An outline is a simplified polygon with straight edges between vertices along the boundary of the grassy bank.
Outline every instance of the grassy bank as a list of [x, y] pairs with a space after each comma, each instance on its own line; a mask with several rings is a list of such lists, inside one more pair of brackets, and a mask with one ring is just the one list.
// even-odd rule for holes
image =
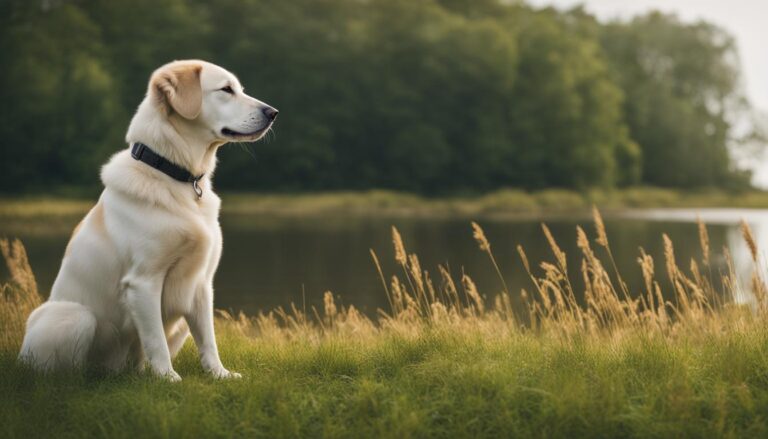
[[[580, 192], [553, 189], [534, 192], [526, 192], [518, 190], [500, 190], [483, 195], [428, 198], [411, 194], [388, 191], [340, 192], [289, 194], [223, 193], [223, 210], [228, 213], [263, 214], [291, 216], [303, 216], [337, 214], [369, 216], [416, 216], [445, 215], [469, 217], [480, 217], [498, 215], [523, 216], [538, 216], [542, 214], [569, 214], [575, 212], [588, 212], [594, 204], [604, 210], [635, 208], [698, 208], [715, 207], [768, 208], [768, 192], [758, 191], [732, 193], [715, 190], [691, 192], [654, 188], [633, 188], [624, 190]], [[95, 200], [47, 197], [18, 197], [0, 199], [0, 218], [25, 218], [61, 216], [85, 213]]]
[[[521, 269], [531, 273], [531, 290], [507, 292], [500, 272], [500, 295], [480, 294], [469, 276], [452, 274], [442, 267], [431, 276], [419, 264], [417, 255], [410, 255], [395, 229], [392, 235], [399, 272], [382, 274], [382, 290], [392, 305], [373, 322], [352, 308], [338, 306], [329, 292], [322, 309], [277, 310], [256, 317], [219, 315], [217, 331], [224, 364], [245, 374], [241, 381], [216, 382], [202, 374], [193, 345], [188, 344], [173, 364], [184, 380], [174, 385], [141, 373], [111, 375], [95, 370], [50, 376], [39, 376], [14, 363], [24, 317], [40, 299], [21, 244], [2, 246], [13, 279], [0, 296], [0, 437], [21, 437], [474, 437], [759, 437], [768, 435], [768, 326], [763, 264], [747, 226], [742, 229], [755, 259], [756, 273], [751, 286], [738, 285], [732, 273], [711, 274], [709, 242], [705, 227], [701, 225], [701, 259], [678, 266], [671, 241], [666, 240], [666, 260], [655, 262], [641, 253], [639, 262], [647, 283], [644, 291], [626, 291], [619, 274], [613, 271], [608, 237], [597, 214], [593, 241], [579, 228], [583, 279], [567, 279], [564, 256], [551, 237], [552, 261], [533, 266], [520, 248]], [[481, 228], [475, 225], [475, 239], [494, 265], [493, 254]], [[738, 305], [731, 298], [734, 291], [753, 293], [752, 305]], [[574, 290], [584, 290], [584, 302], [577, 302]]]
[[220, 323], [218, 330], [224, 363], [246, 374], [241, 382], [215, 382], [203, 375], [191, 346], [174, 363], [184, 380], [175, 385], [137, 374], [108, 377], [93, 375], [39, 377], [15, 366], [10, 352], [0, 359], [0, 433], [5, 438], [72, 437], [148, 438], [155, 437], [353, 437], [698, 437], [765, 437], [768, 432], [766, 417], [768, 409], [768, 339], [763, 325], [735, 330], [682, 335], [673, 340], [632, 332], [615, 341], [607, 337], [566, 341], [467, 328], [440, 327], [409, 334], [389, 332], [372, 337], [360, 337], [352, 333], [290, 339], [263, 337], [253, 340]]

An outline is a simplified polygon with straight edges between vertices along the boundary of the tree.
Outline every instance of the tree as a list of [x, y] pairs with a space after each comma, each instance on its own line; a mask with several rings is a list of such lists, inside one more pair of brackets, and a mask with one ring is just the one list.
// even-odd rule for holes
[[735, 44], [732, 37], [716, 26], [702, 22], [691, 24], [681, 23], [675, 16], [658, 13], [651, 13], [626, 23], [614, 22], [604, 27], [602, 41], [616, 76], [626, 95], [624, 107], [631, 137], [642, 147], [644, 159], [642, 177], [644, 183], [661, 186], [684, 187], [745, 185], [745, 175], [734, 170], [728, 148], [735, 145], [734, 120], [748, 107], [739, 89], [739, 73]]
[[2, 97], [3, 115], [0, 127], [0, 138], [4, 139], [0, 164], [0, 187], [5, 191], [17, 191], [30, 188], [47, 191], [58, 189], [61, 184], [95, 187], [98, 183], [98, 169], [111, 151], [110, 141], [116, 137], [119, 125], [114, 122], [121, 116], [111, 76], [101, 61], [104, 57], [104, 48], [101, 43], [99, 30], [79, 8], [66, 4], [46, 8], [32, 8], [20, 3], [15, 5], [10, 22], [4, 29], [2, 40], [3, 55], [12, 62], [4, 63], [2, 81]]
[[735, 132], [734, 121], [751, 108], [739, 92], [739, 71], [733, 38], [709, 23], [688, 24], [663, 14], [651, 14], [626, 22], [601, 23], [581, 7], [566, 11], [530, 8], [523, 3], [494, 0], [296, 0], [281, 2], [262, 0], [94, 0], [33, 2], [9, 0], [0, 4], [0, 192], [51, 191], [66, 186], [98, 190], [98, 167], [110, 154], [126, 147], [123, 137], [131, 114], [144, 96], [149, 76], [156, 67], [175, 59], [203, 57], [238, 74], [249, 93], [282, 110], [274, 132], [261, 144], [222, 148], [215, 184], [225, 190], [301, 190], [391, 188], [429, 194], [484, 191], [509, 186], [533, 189], [555, 186], [578, 189], [623, 186], [640, 183], [675, 187], [744, 186], [748, 175], [736, 170], [729, 149], [744, 140], [764, 144], [764, 136]]

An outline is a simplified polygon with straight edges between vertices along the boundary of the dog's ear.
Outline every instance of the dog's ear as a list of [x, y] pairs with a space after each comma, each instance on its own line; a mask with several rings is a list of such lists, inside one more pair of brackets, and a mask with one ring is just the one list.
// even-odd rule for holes
[[200, 113], [202, 106], [202, 91], [200, 77], [202, 65], [196, 64], [172, 64], [156, 71], [150, 82], [150, 93], [155, 93], [157, 100], [169, 110], [173, 110], [186, 119], [195, 119]]

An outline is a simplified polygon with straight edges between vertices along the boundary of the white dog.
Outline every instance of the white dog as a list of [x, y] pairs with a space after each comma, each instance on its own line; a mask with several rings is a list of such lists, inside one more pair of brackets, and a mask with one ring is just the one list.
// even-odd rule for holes
[[114, 155], [103, 168], [101, 175], [105, 188], [98, 202], [76, 228], [69, 243], [49, 299], [30, 315], [20, 355], [21, 360], [40, 370], [54, 370], [91, 364], [119, 371], [130, 365], [142, 367], [147, 363], [153, 372], [174, 381], [181, 379], [172, 367], [172, 359], [191, 333], [198, 348], [203, 368], [217, 378], [240, 377], [225, 368], [220, 361], [214, 333], [213, 310], [213, 279], [222, 251], [222, 237], [218, 220], [220, 200], [212, 191], [210, 179], [216, 163], [215, 153], [220, 146], [231, 141], [254, 141], [262, 137], [272, 126], [277, 110], [245, 94], [237, 78], [222, 68], [204, 61], [191, 60], [169, 63], [151, 75], [147, 94], [132, 120], [126, 138], [129, 148]]

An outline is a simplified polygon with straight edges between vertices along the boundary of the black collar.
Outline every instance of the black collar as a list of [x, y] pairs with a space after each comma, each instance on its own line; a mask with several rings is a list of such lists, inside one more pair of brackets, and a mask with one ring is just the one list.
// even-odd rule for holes
[[146, 164], [162, 172], [178, 181], [188, 183], [192, 183], [195, 192], [199, 199], [202, 195], [202, 190], [198, 184], [199, 181], [204, 175], [195, 176], [186, 169], [172, 162], [153, 151], [150, 147], [142, 143], [137, 142], [132, 145], [131, 154], [133, 158]]

